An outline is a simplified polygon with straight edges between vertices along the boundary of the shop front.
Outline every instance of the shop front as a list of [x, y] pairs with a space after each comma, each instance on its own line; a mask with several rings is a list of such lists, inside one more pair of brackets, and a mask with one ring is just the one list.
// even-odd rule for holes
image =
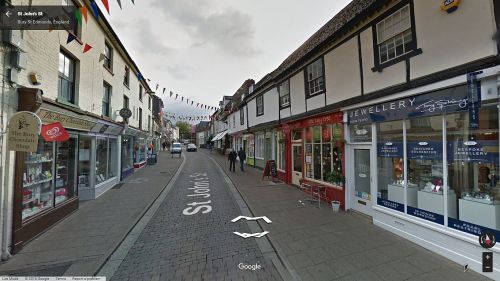
[[14, 253], [18, 252], [24, 244], [78, 208], [79, 198], [78, 184], [79, 178], [85, 168], [85, 164], [79, 161], [80, 150], [86, 148], [81, 144], [88, 132], [96, 125], [96, 119], [89, 116], [82, 117], [75, 113], [48, 103], [44, 103], [42, 108], [38, 109], [37, 114], [45, 125], [59, 122], [69, 132], [69, 140], [62, 142], [49, 142], [39, 136], [38, 145], [36, 152], [16, 152], [13, 224], [13, 243], [12, 248]]
[[286, 182], [291, 184], [298, 185], [302, 182], [306, 182], [313, 185], [318, 185], [325, 186], [325, 200], [330, 201], [334, 200], [341, 201], [342, 207], [344, 202], [344, 153], [343, 114], [338, 112], [328, 114], [318, 115], [297, 121], [283, 124], [280, 129], [276, 134], [276, 148], [277, 166], [279, 177]]
[[254, 166], [255, 164], [254, 152], [255, 148], [255, 139], [254, 134], [250, 133], [251, 134], [244, 134], [243, 137], [243, 146], [247, 157], [246, 164], [250, 166]]
[[137, 137], [140, 131], [129, 127], [127, 127], [123, 132], [121, 136], [121, 178], [122, 180], [127, 177], [134, 173], [134, 149], [136, 142]]
[[147, 159], [148, 139], [148, 134], [142, 131], [139, 131], [135, 140], [136, 140], [134, 144], [134, 151], [133, 155], [134, 163], [133, 165], [135, 170], [141, 169], [142, 168], [146, 166]]
[[[481, 272], [482, 254], [484, 250], [478, 243], [478, 236], [487, 230], [500, 237], [499, 105], [497, 95], [481, 94], [481, 85], [475, 74], [470, 74], [467, 85], [458, 85], [418, 95], [352, 109], [346, 112], [348, 137], [347, 175], [349, 179], [347, 207], [361, 211], [373, 216], [374, 223], [451, 259], [460, 264], [468, 264], [470, 268]], [[495, 246], [492, 250], [496, 256], [500, 250]]]

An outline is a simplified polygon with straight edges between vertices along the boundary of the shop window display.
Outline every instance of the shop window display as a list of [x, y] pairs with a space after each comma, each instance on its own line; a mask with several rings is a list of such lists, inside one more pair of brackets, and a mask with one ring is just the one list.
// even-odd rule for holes
[[27, 153], [24, 164], [23, 179], [23, 187], [22, 192], [23, 196], [22, 207], [22, 217], [23, 221], [53, 206], [54, 182], [53, 178], [54, 160], [54, 148], [53, 143], [44, 141], [43, 139], [39, 139], [37, 152], [33, 153]]
[[[443, 142], [442, 127], [443, 117], [441, 116], [423, 117], [405, 121], [407, 161], [408, 185], [406, 189], [407, 199], [408, 213], [412, 215], [443, 224], [444, 206], [443, 158]], [[455, 217], [457, 215], [452, 213], [456, 208], [453, 207], [456, 201], [456, 197], [454, 191], [450, 190], [447, 195], [448, 201], [448, 215]]]
[[96, 140], [96, 175], [95, 173], [96, 180], [96, 184], [102, 183], [108, 179], [108, 139], [104, 138], [99, 138], [99, 136]]
[[107, 179], [112, 179], [110, 178], [116, 177], [117, 170], [118, 170], [116, 158], [118, 154], [118, 148], [117, 139], [113, 138], [109, 138], [108, 155], [108, 175]]
[[458, 218], [449, 216], [448, 225], [453, 228], [475, 234], [479, 233], [479, 226], [496, 230], [500, 230], [500, 208], [499, 157], [499, 117], [497, 105], [483, 105], [478, 116], [478, 127], [471, 127], [469, 121], [469, 112], [465, 112], [446, 115], [447, 135], [448, 185], [456, 193], [458, 198], [452, 207], [456, 208], [452, 214], [458, 214]]
[[78, 156], [79, 160], [78, 169], [78, 188], [86, 188], [90, 186], [90, 182], [91, 158], [91, 150], [92, 152], [91, 146], [92, 140], [91, 142], [91, 137], [85, 136], [79, 136], [79, 151]]
[[339, 185], [341, 185], [343, 181], [342, 170], [342, 142], [343, 138], [341, 125], [336, 124], [334, 125], [325, 125], [306, 128], [305, 161], [306, 167], [306, 173], [305, 177], [308, 178]]
[[141, 163], [146, 161], [146, 140], [143, 138], [139, 138], [139, 139], [135, 145], [134, 146], [134, 151], [135, 153], [134, 158], [135, 158], [134, 162], [137, 163]]
[[[389, 122], [377, 123], [377, 161], [378, 191], [377, 189], [378, 204], [386, 207], [400, 211], [404, 211], [404, 193], [405, 189], [404, 174], [403, 149], [403, 121], [393, 121]], [[409, 188], [416, 188], [415, 184], [408, 184]]]
[[55, 173], [56, 176], [55, 181], [55, 203], [57, 204], [62, 202], [74, 196], [75, 196], [76, 164], [75, 158], [77, 145], [77, 137], [70, 137], [69, 141], [61, 142], [57, 142], [56, 145], [57, 151]]
[[372, 140], [372, 129], [371, 124], [354, 124], [356, 125], [352, 125], [349, 127], [350, 137], [350, 142], [371, 142]]
[[133, 161], [134, 163], [133, 155], [134, 151], [133, 150], [133, 137], [129, 136], [123, 136], [122, 139], [122, 148], [121, 155], [122, 161], [121, 159], [122, 171], [124, 171], [133, 168]]

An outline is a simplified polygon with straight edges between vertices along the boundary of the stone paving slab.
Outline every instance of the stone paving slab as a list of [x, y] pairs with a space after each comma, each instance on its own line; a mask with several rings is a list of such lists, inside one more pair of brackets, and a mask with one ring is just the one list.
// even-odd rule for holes
[[268, 235], [279, 256], [289, 261], [302, 280], [430, 280], [491, 280], [473, 271], [463, 272], [461, 266], [407, 240], [374, 225], [369, 217], [353, 212], [333, 213], [331, 208], [325, 203], [321, 208], [316, 208], [314, 204], [302, 204], [298, 202], [308, 196], [293, 186], [285, 184], [272, 185], [267, 181], [262, 181], [262, 171], [248, 166], [245, 171], [229, 172], [229, 164], [226, 157], [216, 153], [200, 150], [216, 160], [231, 179], [252, 211], [257, 216], [266, 216], [274, 222], [270, 224], [260, 224], [263, 229], [269, 231]]
[[165, 187], [180, 165], [183, 159], [171, 158], [169, 152], [160, 152], [157, 164], [143, 168], [124, 180], [125, 184], [120, 189], [111, 189], [95, 200], [80, 202], [80, 208], [29, 243], [18, 253], [9, 260], [0, 264], [0, 275], [5, 275], [22, 272], [27, 275], [36, 275], [40, 272], [52, 272], [48, 269], [54, 268], [53, 273], [60, 276], [61, 266], [69, 266], [63, 275], [94, 275], [99, 268], [137, 222], [145, 211]]

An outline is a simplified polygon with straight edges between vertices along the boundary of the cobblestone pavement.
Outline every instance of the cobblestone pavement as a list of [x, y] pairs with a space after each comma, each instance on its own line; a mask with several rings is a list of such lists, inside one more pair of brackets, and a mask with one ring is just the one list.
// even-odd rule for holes
[[[113, 276], [111, 280], [250, 280], [282, 280], [272, 262], [264, 258], [256, 243], [256, 238], [249, 238], [245, 239], [233, 234], [233, 231], [251, 233], [247, 224], [243, 219], [233, 224], [230, 220], [240, 215], [240, 211], [220, 171], [204, 153], [186, 153], [187, 158], [184, 168], [172, 189], [142, 232]], [[260, 265], [261, 269], [254, 270], [238, 268], [240, 263], [247, 265]]]

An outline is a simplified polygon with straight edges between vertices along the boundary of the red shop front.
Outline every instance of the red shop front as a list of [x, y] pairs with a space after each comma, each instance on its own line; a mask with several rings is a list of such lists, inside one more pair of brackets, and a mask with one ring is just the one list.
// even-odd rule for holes
[[343, 128], [343, 116], [342, 112], [331, 113], [312, 116], [307, 118], [283, 124], [278, 132], [277, 143], [277, 158], [278, 174], [280, 179], [288, 184], [299, 185], [303, 182], [313, 185], [321, 185], [326, 187], [326, 194], [325, 201], [330, 202], [333, 200], [341, 201], [342, 208], [344, 208], [345, 200], [344, 186], [345, 180], [345, 174], [344, 170], [345, 166], [345, 150]]

